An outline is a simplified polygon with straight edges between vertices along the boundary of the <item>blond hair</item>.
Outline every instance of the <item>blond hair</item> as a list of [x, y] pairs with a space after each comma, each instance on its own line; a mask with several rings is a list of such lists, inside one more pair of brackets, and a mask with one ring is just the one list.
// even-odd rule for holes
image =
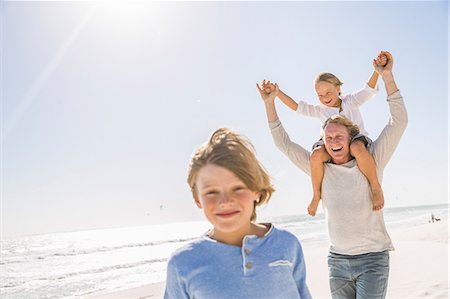
[[260, 162], [257, 160], [255, 151], [253, 146], [248, 139], [226, 128], [222, 128], [215, 131], [212, 135], [209, 141], [197, 149], [190, 162], [187, 181], [191, 189], [192, 194], [194, 198], [198, 198], [198, 191], [196, 185], [197, 176], [201, 168], [209, 164], [212, 164], [226, 168], [233, 173], [251, 190], [260, 194], [259, 200], [255, 202], [252, 215], [250, 221], [256, 221], [256, 207], [268, 202], [272, 194], [275, 190], [272, 185], [268, 174]]
[[347, 128], [349, 134], [351, 139], [360, 133], [359, 127], [355, 124], [349, 119], [344, 116], [337, 114], [338, 115], [334, 115], [327, 119], [322, 127], [321, 134], [323, 138], [324, 136], [326, 127], [330, 124], [338, 124], [342, 125]]
[[331, 73], [323, 72], [324, 73], [320, 73], [315, 77], [314, 81], [314, 85], [315, 85], [320, 82], [327, 82], [332, 84], [336, 86], [340, 86], [344, 84], [343, 83], [338, 77]]

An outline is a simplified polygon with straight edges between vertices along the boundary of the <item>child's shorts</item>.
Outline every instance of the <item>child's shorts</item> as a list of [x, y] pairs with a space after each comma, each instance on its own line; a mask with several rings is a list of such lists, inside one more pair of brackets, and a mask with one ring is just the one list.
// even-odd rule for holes
[[[352, 138], [351, 143], [355, 141], [356, 140], [360, 140], [364, 142], [366, 146], [366, 148], [368, 148], [372, 145], [373, 141], [367, 136], [362, 134], [357, 134]], [[324, 142], [322, 138], [320, 138], [317, 142], [313, 144], [312, 148], [312, 152], [313, 151], [319, 147], [322, 146], [324, 146]]]

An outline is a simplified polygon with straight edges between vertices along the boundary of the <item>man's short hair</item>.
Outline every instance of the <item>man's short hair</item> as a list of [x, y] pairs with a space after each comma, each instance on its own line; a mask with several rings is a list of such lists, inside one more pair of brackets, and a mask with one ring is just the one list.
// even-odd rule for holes
[[337, 114], [338, 115], [334, 115], [327, 119], [322, 127], [321, 134], [323, 138], [325, 135], [325, 131], [326, 127], [330, 124], [338, 124], [342, 125], [346, 127], [349, 133], [351, 139], [360, 133], [359, 127], [355, 124], [349, 119], [344, 116]]

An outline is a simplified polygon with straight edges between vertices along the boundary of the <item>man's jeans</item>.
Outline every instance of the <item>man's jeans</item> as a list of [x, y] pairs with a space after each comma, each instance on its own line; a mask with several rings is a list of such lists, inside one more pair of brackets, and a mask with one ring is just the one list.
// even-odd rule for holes
[[353, 256], [330, 253], [328, 257], [329, 278], [331, 293], [333, 299], [366, 299], [385, 298], [387, 289], [389, 270], [389, 251], [382, 251], [384, 252], [370, 253]]

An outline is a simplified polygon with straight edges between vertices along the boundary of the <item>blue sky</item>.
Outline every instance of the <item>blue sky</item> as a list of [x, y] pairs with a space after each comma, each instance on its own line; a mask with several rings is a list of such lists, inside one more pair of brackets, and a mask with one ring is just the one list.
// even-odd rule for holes
[[[383, 186], [387, 207], [444, 203], [448, 201], [448, 2], [437, 2], [114, 2], [3, 2], [1, 6], [2, 207], [2, 234], [6, 236], [196, 220], [203, 220], [203, 215], [193, 203], [186, 181], [187, 167], [193, 151], [218, 127], [229, 127], [248, 137], [253, 143], [260, 159], [272, 176], [277, 190], [268, 206], [258, 213], [263, 217], [291, 214], [304, 214], [311, 195], [309, 177], [302, 173], [272, 144], [262, 103], [254, 84], [266, 78], [278, 83], [281, 89], [295, 99], [318, 103], [312, 84], [313, 76], [322, 71], [333, 72], [344, 82], [343, 92], [351, 92], [362, 87], [372, 72], [371, 60], [381, 50], [389, 50], [395, 57], [394, 73], [405, 100], [409, 114], [409, 126], [396, 152], [385, 171]], [[308, 148], [318, 139], [320, 122], [296, 114], [279, 104], [280, 118], [293, 139]], [[381, 81], [379, 94], [361, 108], [366, 127], [374, 140], [389, 119], [384, 86]]]

